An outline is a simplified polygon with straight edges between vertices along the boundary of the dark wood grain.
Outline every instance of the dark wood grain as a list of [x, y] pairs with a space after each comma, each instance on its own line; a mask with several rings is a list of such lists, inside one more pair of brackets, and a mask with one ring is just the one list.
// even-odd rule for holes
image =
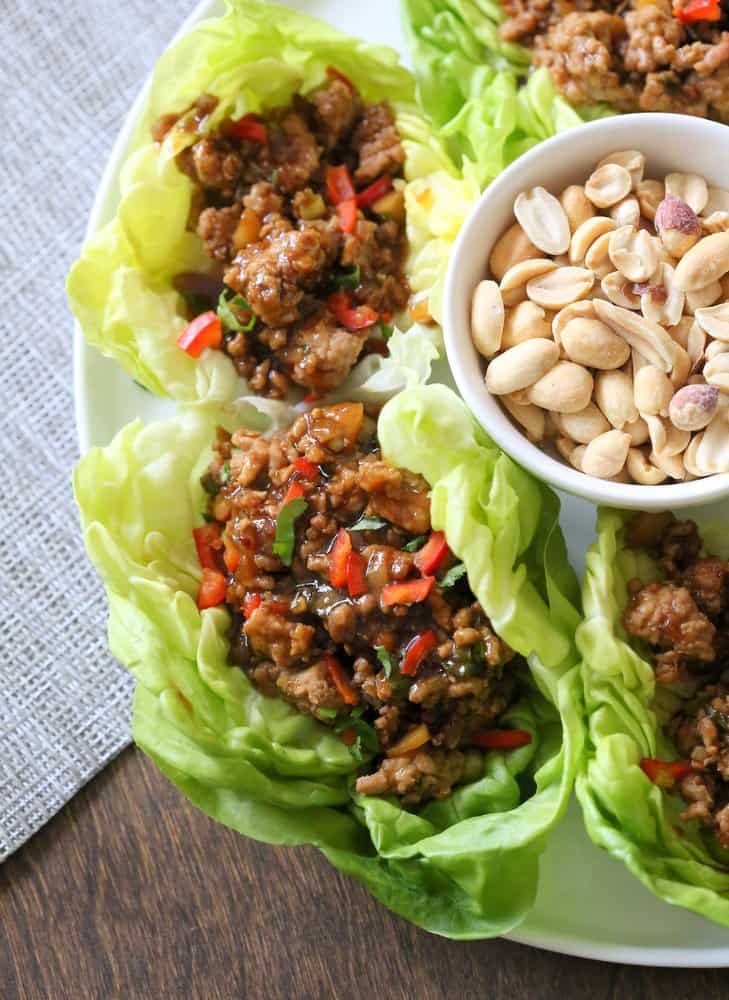
[[572, 959], [501, 941], [456, 944], [417, 930], [381, 907], [357, 884], [337, 874], [314, 849], [278, 849], [248, 841], [212, 822], [190, 806], [141, 753], [130, 749], [64, 808], [63, 812], [0, 869], [0, 997], [4, 1000], [72, 1000], [119, 997], [278, 1000], [359, 997], [392, 1000], [437, 1000], [444, 997], [508, 1000], [559, 997], [563, 1000], [727, 998], [729, 972], [645, 970]]

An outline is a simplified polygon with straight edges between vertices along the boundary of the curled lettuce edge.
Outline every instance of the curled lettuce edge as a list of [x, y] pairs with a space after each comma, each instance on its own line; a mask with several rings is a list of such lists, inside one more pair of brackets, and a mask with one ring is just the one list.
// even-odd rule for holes
[[[301, 13], [260, 0], [229, 0], [224, 16], [200, 23], [162, 55], [155, 69], [144, 108], [119, 177], [119, 202], [115, 217], [88, 239], [66, 282], [69, 301], [87, 342], [118, 362], [133, 379], [155, 393], [182, 402], [224, 403], [248, 392], [225, 353], [207, 349], [199, 359], [190, 358], [174, 341], [185, 325], [181, 298], [172, 287], [172, 277], [181, 271], [209, 269], [199, 238], [186, 229], [193, 184], [176, 166], [174, 156], [184, 139], [171, 133], [161, 147], [151, 141], [150, 126], [161, 113], [183, 109], [202, 92], [212, 93], [221, 100], [210, 124], [226, 112], [236, 115], [286, 103], [294, 93], [311, 89], [326, 79], [326, 67], [334, 64], [352, 79], [367, 100], [390, 100], [406, 152], [405, 191], [408, 207], [418, 203], [409, 191], [416, 182], [421, 203], [427, 199], [427, 207], [406, 223], [412, 252], [405, 268], [414, 290], [427, 295], [435, 284], [434, 308], [438, 315], [447, 248], [441, 246], [448, 199], [459, 174], [416, 104], [414, 81], [393, 50], [348, 37], [322, 22]], [[365, 358], [351, 373], [350, 396], [371, 401], [411, 383], [412, 369], [393, 356]], [[420, 357], [423, 348], [422, 329], [414, 335], [410, 358]], [[431, 333], [432, 347], [439, 349], [438, 338]], [[452, 241], [455, 226], [446, 227]]]
[[663, 733], [659, 723], [664, 702], [671, 695], [656, 687], [652, 667], [631, 644], [621, 624], [621, 614], [628, 601], [628, 580], [638, 577], [645, 583], [661, 578], [657, 567], [646, 554], [625, 548], [622, 529], [629, 515], [615, 510], [600, 509], [597, 523], [598, 539], [588, 551], [583, 589], [584, 623], [577, 629], [577, 643], [582, 659], [580, 670], [587, 720], [586, 748], [575, 788], [590, 839], [622, 862], [648, 890], [670, 904], [681, 906], [725, 926], [729, 926], [729, 854], [720, 850], [696, 823], [683, 824], [678, 817], [684, 804], [678, 795], [666, 793], [649, 781], [638, 765], [642, 757], [676, 758], [678, 752]]
[[501, 637], [529, 658], [518, 701], [505, 712], [503, 723], [531, 731], [533, 744], [515, 751], [487, 753], [482, 778], [455, 789], [448, 798], [408, 812], [393, 798], [359, 796], [353, 789], [358, 762], [329, 728], [254, 690], [243, 672], [227, 666], [228, 613], [220, 607], [198, 612], [195, 599], [200, 571], [190, 533], [206, 503], [199, 478], [207, 463], [216, 425], [265, 427], [268, 417], [247, 404], [181, 406], [176, 419], [144, 426], [138, 420], [121, 430], [107, 448], [90, 450], [76, 467], [74, 485], [88, 554], [105, 582], [109, 603], [109, 640], [112, 651], [137, 677], [132, 730], [137, 743], [197, 807], [247, 836], [275, 844], [313, 844], [341, 870], [358, 879], [390, 909], [431, 932], [463, 940], [503, 934], [521, 921], [535, 898], [540, 853], [566, 806], [582, 750], [581, 712], [574, 633], [578, 595], [557, 521], [557, 498], [502, 455], [474, 425], [463, 403], [444, 386], [417, 386], [398, 394], [382, 411], [378, 430], [387, 458], [424, 475], [433, 488], [432, 523], [445, 531], [453, 551], [466, 563], [470, 582]]

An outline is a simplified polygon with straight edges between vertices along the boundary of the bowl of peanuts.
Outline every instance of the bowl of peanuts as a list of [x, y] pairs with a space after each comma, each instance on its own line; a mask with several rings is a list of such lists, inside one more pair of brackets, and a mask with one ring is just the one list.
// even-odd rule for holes
[[711, 502], [729, 494], [729, 127], [702, 118], [646, 113], [602, 119], [559, 134], [523, 155], [488, 187], [463, 226], [449, 263], [444, 302], [444, 336], [449, 363], [461, 394], [489, 435], [516, 461], [553, 486], [597, 503], [645, 510], [683, 507]]

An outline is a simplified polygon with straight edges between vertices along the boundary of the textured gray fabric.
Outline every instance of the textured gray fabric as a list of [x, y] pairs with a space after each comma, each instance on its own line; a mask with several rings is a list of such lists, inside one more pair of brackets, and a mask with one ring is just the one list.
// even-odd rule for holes
[[153, 64], [193, 5], [143, 0], [69, 0], [65, 2], [0, 0], [0, 80], [5, 138], [0, 149], [0, 285], [2, 472], [0, 479], [0, 799], [0, 862], [44, 824], [77, 790], [129, 741], [130, 678], [106, 651], [104, 592], [83, 552], [70, 485], [70, 471], [77, 458], [72, 382], [72, 322], [63, 293], [65, 274], [79, 250], [93, 197], [115, 136], [134, 97]]

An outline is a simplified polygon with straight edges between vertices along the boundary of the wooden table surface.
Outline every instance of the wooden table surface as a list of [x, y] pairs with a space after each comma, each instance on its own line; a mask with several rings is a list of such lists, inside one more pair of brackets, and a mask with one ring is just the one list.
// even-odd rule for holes
[[43, 831], [0, 867], [0, 999], [87, 1000], [94, 998], [182, 998], [276, 1000], [361, 997], [376, 1000], [428, 1000], [481, 997], [491, 1000], [569, 1000], [725, 998], [729, 995], [729, 971], [649, 970], [573, 959], [502, 941], [455, 943], [419, 931], [383, 908], [356, 883], [337, 874], [315, 850], [274, 848], [244, 839], [197, 812], [138, 750], [128, 750], [73, 800]]

